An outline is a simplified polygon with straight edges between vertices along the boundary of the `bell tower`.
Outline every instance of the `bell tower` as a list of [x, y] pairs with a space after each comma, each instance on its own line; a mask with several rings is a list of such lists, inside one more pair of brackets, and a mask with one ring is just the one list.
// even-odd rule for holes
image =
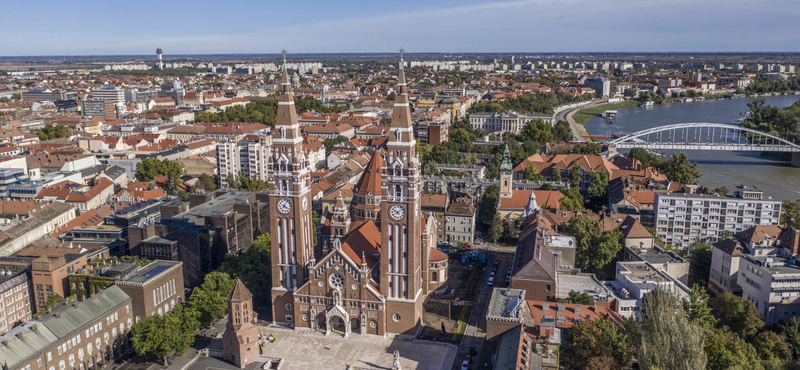
[[381, 226], [380, 283], [380, 291], [387, 299], [388, 331], [403, 334], [413, 334], [417, 325], [421, 323], [423, 299], [421, 261], [420, 166], [410, 113], [408, 94], [404, 71], [403, 51], [401, 47], [397, 94], [394, 105], [387, 149], [388, 153], [381, 172], [381, 184], [382, 198], [380, 222]]
[[252, 305], [252, 295], [240, 279], [237, 279], [234, 288], [228, 298], [229, 316], [225, 331], [223, 335], [223, 354], [225, 359], [232, 362], [241, 369], [254, 362], [258, 353], [258, 337], [259, 331], [256, 322], [257, 315], [254, 311]]
[[286, 51], [283, 50], [283, 63], [279, 98], [275, 128], [277, 132], [273, 141], [272, 154], [269, 158], [267, 165], [269, 180], [270, 226], [272, 234], [272, 276], [273, 322], [289, 326], [294, 326], [293, 308], [293, 291], [308, 280], [307, 270], [309, 263], [315, 259], [313, 241], [314, 227], [312, 223], [310, 200], [310, 166], [303, 149], [303, 139], [301, 135], [291, 85], [286, 67]]

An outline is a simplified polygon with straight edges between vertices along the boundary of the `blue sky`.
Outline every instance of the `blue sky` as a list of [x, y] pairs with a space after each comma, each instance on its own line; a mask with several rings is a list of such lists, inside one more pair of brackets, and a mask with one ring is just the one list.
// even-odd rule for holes
[[679, 52], [800, 51], [800, 0], [527, 0], [495, 1], [479, 0], [333, 1], [299, 0], [267, 1], [143, 0], [131, 2], [84, 0], [76, 2], [43, 0], [35, 3], [16, 1], [3, 4], [0, 20], [5, 31], [0, 38], [0, 56], [32, 55], [153, 54], [159, 43], [166, 54], [243, 53], [275, 53], [283, 48], [296, 53], [357, 52], [390, 52], [402, 46], [410, 52], [600, 52]]

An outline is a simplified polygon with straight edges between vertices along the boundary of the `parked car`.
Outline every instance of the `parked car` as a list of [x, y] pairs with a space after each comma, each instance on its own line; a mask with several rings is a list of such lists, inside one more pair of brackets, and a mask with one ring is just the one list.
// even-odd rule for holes
[[461, 370], [468, 370], [469, 368], [469, 361], [467, 360], [462, 361]]
[[491, 278], [495, 277], [496, 273], [495, 275], [495, 271], [490, 271], [490, 277], [493, 277]]
[[512, 267], [508, 267], [507, 270], [507, 275], [511, 275], [512, 271]]
[[505, 280], [506, 283], [510, 283], [511, 276], [510, 275], [506, 275]]
[[494, 281], [494, 277], [489, 277], [487, 284], [489, 286], [493, 286]]

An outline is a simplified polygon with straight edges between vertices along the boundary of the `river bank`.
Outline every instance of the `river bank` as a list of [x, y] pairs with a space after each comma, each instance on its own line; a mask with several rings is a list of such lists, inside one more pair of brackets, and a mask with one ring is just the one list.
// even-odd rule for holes
[[585, 124], [591, 119], [596, 117], [601, 114], [607, 110], [616, 110], [618, 109], [636, 107], [639, 102], [633, 101], [623, 101], [621, 102], [608, 103], [592, 107], [578, 110], [573, 116], [574, 121], [579, 124]]

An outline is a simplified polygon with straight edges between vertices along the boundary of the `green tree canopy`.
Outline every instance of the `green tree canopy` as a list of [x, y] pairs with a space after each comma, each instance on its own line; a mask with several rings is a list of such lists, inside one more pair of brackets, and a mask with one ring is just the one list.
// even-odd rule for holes
[[196, 331], [199, 327], [196, 311], [185, 308], [181, 305], [176, 305], [172, 312], [162, 315], [152, 315], [144, 318], [132, 327], [131, 340], [134, 350], [140, 355], [151, 355], [163, 360], [166, 367], [168, 358], [175, 355], [181, 355], [194, 343]]
[[641, 338], [636, 347], [641, 369], [676, 369], [699, 370], [706, 368], [707, 359], [703, 346], [703, 330], [698, 326], [691, 323], [685, 314], [682, 304], [674, 293], [659, 289], [650, 293], [646, 297], [642, 308], [641, 327]]
[[712, 370], [745, 369], [762, 370], [763, 368], [754, 347], [748, 343], [739, 336], [724, 328], [722, 329], [714, 329], [709, 332], [708, 336], [703, 345], [704, 351], [708, 360], [707, 369]]
[[698, 284], [704, 287], [708, 286], [708, 281], [710, 274], [712, 251], [710, 245], [705, 243], [694, 243], [691, 248], [690, 255], [689, 284]]
[[748, 340], [753, 338], [759, 331], [764, 326], [764, 322], [756, 310], [754, 303], [729, 292], [726, 292], [710, 300], [715, 314], [719, 319], [719, 324], [728, 327], [734, 333]]
[[613, 261], [618, 252], [622, 249], [621, 241], [622, 235], [619, 230], [604, 233], [601, 224], [587, 216], [583, 215], [578, 215], [569, 220], [567, 227], [567, 233], [576, 238], [576, 265], [582, 269], [586, 269], [590, 271], [596, 272], [600, 271]]
[[562, 347], [561, 362], [567, 369], [597, 369], [597, 362], [607, 362], [609, 357], [613, 360], [610, 369], [621, 369], [630, 362], [630, 345], [626, 336], [622, 329], [614, 323], [606, 320], [598, 319], [574, 324], [566, 333]]
[[188, 302], [188, 307], [194, 310], [198, 313], [197, 319], [200, 323], [202, 327], [206, 327], [225, 314], [227, 310], [228, 303], [227, 298], [233, 288], [235, 282], [228, 273], [219, 271], [214, 271], [205, 276], [203, 284], [193, 290]]
[[269, 232], [256, 237], [250, 250], [243, 254], [237, 255], [227, 255], [219, 270], [227, 273], [235, 278], [240, 278], [250, 291], [256, 294], [267, 294], [271, 286], [271, 240]]
[[179, 162], [165, 159], [163, 161], [156, 158], [146, 158], [137, 164], [135, 176], [138, 181], [145, 182], [153, 181], [156, 177], [163, 176], [167, 176], [167, 182], [164, 190], [170, 194], [175, 194], [178, 190], [178, 186], [182, 180], [180, 178], [183, 173], [183, 169]]

